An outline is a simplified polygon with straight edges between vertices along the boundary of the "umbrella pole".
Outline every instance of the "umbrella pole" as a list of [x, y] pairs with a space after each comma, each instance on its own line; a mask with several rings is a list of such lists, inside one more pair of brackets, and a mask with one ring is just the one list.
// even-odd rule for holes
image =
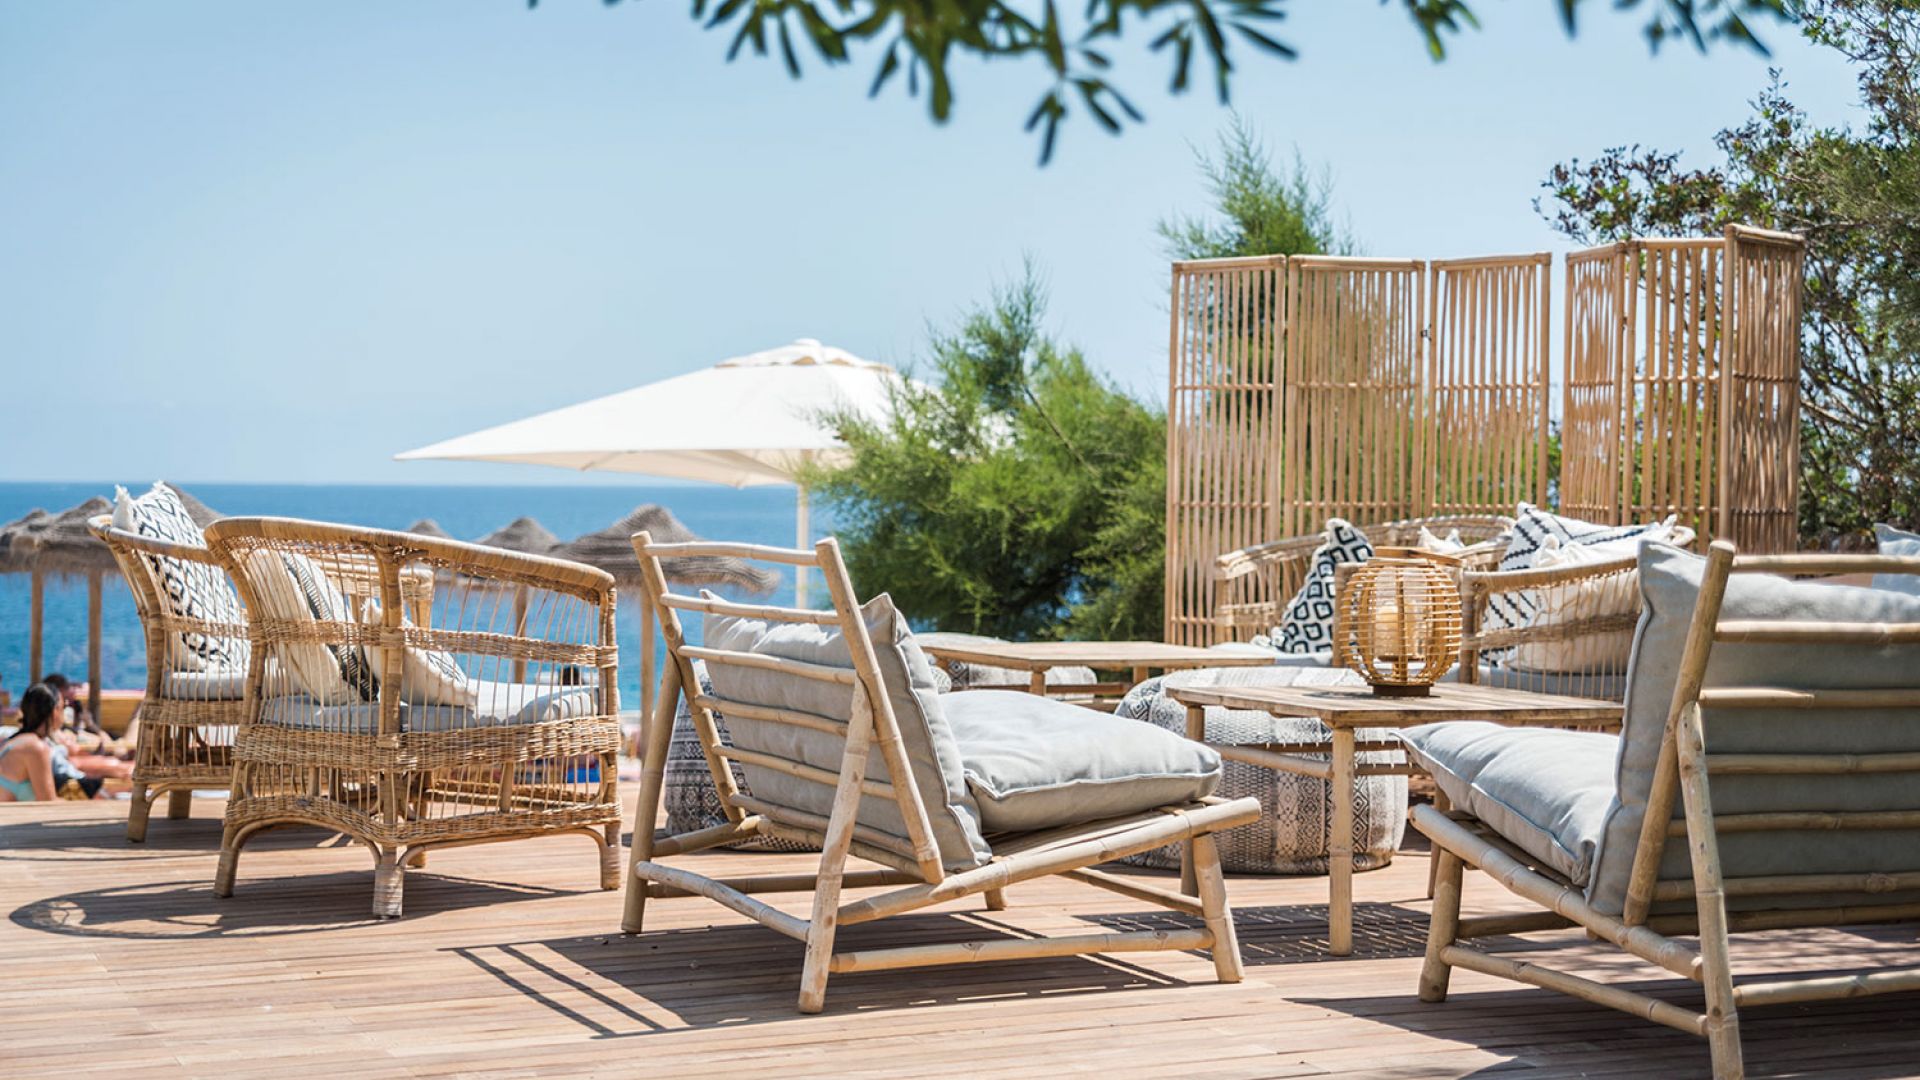
[[[799, 484], [797, 488], [796, 524], [797, 548], [802, 551], [811, 550], [808, 493], [805, 484]], [[796, 607], [804, 609], [808, 606], [808, 567], [803, 565], [795, 565], [796, 583]]]
[[43, 617], [45, 594], [45, 575], [41, 570], [36, 569], [31, 572], [29, 633], [30, 643], [30, 672], [29, 683], [39, 683], [43, 674]]
[[88, 711], [94, 722], [99, 723], [102, 692], [101, 652], [102, 648], [103, 570], [95, 569], [88, 574]]

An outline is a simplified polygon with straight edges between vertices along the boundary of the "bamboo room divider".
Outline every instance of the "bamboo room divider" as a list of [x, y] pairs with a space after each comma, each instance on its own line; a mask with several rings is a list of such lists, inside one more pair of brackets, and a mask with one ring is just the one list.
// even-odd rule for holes
[[1797, 546], [1799, 329], [1803, 241], [1794, 235], [1732, 225], [1721, 237], [1633, 240], [1575, 253], [1567, 259], [1568, 308], [1561, 496], [1566, 513], [1601, 521], [1647, 520], [1675, 515], [1706, 542], [1726, 537], [1748, 552], [1787, 552]]
[[1538, 499], [1545, 491], [1549, 258], [1533, 254], [1440, 262], [1327, 256], [1269, 257], [1175, 262], [1170, 337], [1166, 640], [1207, 645], [1221, 637], [1212, 613], [1214, 560], [1230, 550], [1316, 529], [1331, 515], [1364, 524], [1439, 513], [1508, 512], [1519, 498]]
[[[1215, 559], [1231, 550], [1317, 530], [1330, 515], [1363, 524], [1442, 514], [1511, 513], [1517, 502], [1549, 500], [1551, 257], [1543, 253], [1434, 261], [1310, 256], [1181, 261], [1173, 264], [1168, 433], [1166, 640], [1209, 645], [1222, 635], [1213, 618]], [[1731, 226], [1722, 237], [1631, 241], [1575, 253], [1567, 258], [1559, 506], [1566, 514], [1607, 523], [1676, 515], [1706, 540], [1726, 535], [1746, 550], [1775, 551], [1794, 547], [1798, 464], [1798, 355], [1802, 241], [1788, 234]]]

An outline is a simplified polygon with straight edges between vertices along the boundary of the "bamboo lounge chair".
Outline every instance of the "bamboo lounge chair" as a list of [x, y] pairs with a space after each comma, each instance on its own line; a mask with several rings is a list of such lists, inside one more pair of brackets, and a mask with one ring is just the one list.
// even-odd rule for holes
[[[1254, 820], [1257, 801], [1210, 799], [1221, 765], [1214, 752], [1161, 730], [1026, 693], [993, 691], [937, 696], [930, 667], [886, 595], [859, 606], [834, 539], [822, 540], [812, 552], [720, 543], [657, 544], [643, 531], [633, 540], [671, 655], [648, 731], [623, 930], [640, 933], [647, 899], [700, 894], [806, 945], [798, 1009], [818, 1013], [830, 974], [984, 960], [1150, 950], [1209, 950], [1221, 981], [1238, 981], [1241, 963], [1212, 833]], [[1007, 885], [1058, 874], [1199, 918], [1196, 928], [835, 951], [838, 929], [982, 893], [990, 910], [1002, 908]], [[724, 554], [821, 570], [833, 600], [832, 610], [809, 611], [669, 593], [661, 559]], [[684, 694], [729, 820], [695, 832], [655, 839], [673, 715]], [[813, 843], [822, 849], [817, 874], [715, 880], [659, 860], [755, 836]], [[1192, 837], [1198, 868], [1197, 896], [1100, 872], [1096, 864]], [[751, 896], [754, 892], [812, 890], [811, 918], [791, 916]], [[689, 644], [679, 622], [682, 611], [704, 614], [702, 645]], [[842, 890], [886, 886], [879, 895], [845, 901]], [[694, 662], [703, 660], [715, 693], [701, 693]], [[1021, 765], [1050, 757], [1043, 779]], [[849, 870], [849, 856], [878, 864], [878, 870]], [[737, 783], [728, 763], [738, 762], [751, 793]]]
[[207, 527], [209, 545], [240, 587], [252, 648], [214, 893], [231, 895], [239, 852], [252, 837], [277, 826], [303, 824], [332, 829], [369, 846], [376, 858], [373, 911], [380, 917], [401, 914], [404, 866], [420, 866], [433, 848], [578, 832], [596, 841], [602, 889], [619, 888], [620, 806], [615, 789], [619, 743], [614, 592], [606, 572], [570, 562], [404, 533], [272, 518], [228, 518]]
[[[1467, 721], [1408, 731], [1402, 736], [1458, 809], [1414, 808], [1411, 821], [1436, 845], [1440, 876], [1418, 996], [1443, 1001], [1455, 966], [1561, 992], [1707, 1037], [1716, 1077], [1743, 1075], [1738, 1013], [1745, 1006], [1821, 1000], [1920, 988], [1920, 966], [1842, 975], [1733, 981], [1729, 933], [1900, 921], [1920, 917], [1920, 596], [1768, 575], [1920, 574], [1920, 558], [1810, 555], [1739, 555], [1723, 540], [1703, 559], [1663, 545], [1648, 545], [1639, 556], [1646, 610], [1636, 632], [1622, 734], [1506, 729]], [[1704, 1010], [1477, 949], [1476, 937], [1580, 926], [1592, 935], [1703, 987]], [[1546, 912], [1461, 918], [1460, 901], [1463, 866], [1477, 867]]]

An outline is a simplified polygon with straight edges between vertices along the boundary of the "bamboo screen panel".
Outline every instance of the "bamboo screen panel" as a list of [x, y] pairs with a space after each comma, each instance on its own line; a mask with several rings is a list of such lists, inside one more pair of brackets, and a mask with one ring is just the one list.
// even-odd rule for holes
[[1608, 523], [1618, 520], [1626, 438], [1621, 402], [1623, 373], [1627, 357], [1625, 309], [1628, 245], [1614, 244], [1570, 254], [1565, 263], [1565, 367], [1563, 381], [1561, 468], [1559, 480], [1560, 508], [1567, 516]]
[[1722, 454], [1727, 466], [1716, 534], [1733, 540], [1743, 550], [1773, 552], [1794, 550], [1798, 545], [1797, 519], [1799, 439], [1800, 328], [1804, 242], [1796, 236], [1734, 226], [1726, 231], [1725, 326], [1734, 346], [1725, 397]]
[[1433, 488], [1425, 512], [1434, 514], [1511, 513], [1518, 501], [1544, 502], [1548, 470], [1550, 287], [1551, 255], [1543, 253], [1433, 262], [1429, 282], [1429, 377]]
[[1287, 319], [1284, 374], [1281, 383], [1281, 453], [1276, 536], [1297, 536], [1320, 529], [1328, 517], [1339, 516], [1361, 524], [1418, 516], [1431, 504], [1430, 450], [1422, 385], [1424, 261], [1319, 256], [1292, 258], [1287, 265]]
[[1567, 515], [1614, 523], [1675, 517], [1706, 541], [1725, 536], [1749, 551], [1791, 550], [1796, 544], [1800, 276], [1803, 247], [1799, 237], [1731, 226], [1725, 237], [1633, 240], [1568, 256], [1567, 363], [1562, 444], [1561, 505]]
[[1172, 280], [1167, 476], [1166, 641], [1202, 646], [1217, 639], [1212, 620], [1214, 560], [1218, 555], [1272, 538], [1272, 471], [1275, 466], [1274, 383], [1282, 333], [1285, 257], [1175, 262]]

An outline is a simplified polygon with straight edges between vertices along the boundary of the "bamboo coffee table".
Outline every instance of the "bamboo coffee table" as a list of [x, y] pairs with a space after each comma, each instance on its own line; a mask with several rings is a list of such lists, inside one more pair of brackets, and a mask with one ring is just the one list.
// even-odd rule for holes
[[[1430, 697], [1377, 697], [1354, 673], [1336, 669], [1277, 668], [1275, 684], [1252, 686], [1182, 686], [1177, 678], [1168, 681], [1167, 694], [1187, 707], [1187, 737], [1203, 742], [1205, 706], [1267, 712], [1278, 717], [1315, 717], [1329, 728], [1329, 741], [1255, 746], [1209, 745], [1224, 758], [1331, 781], [1332, 816], [1329, 858], [1329, 933], [1331, 954], [1342, 957], [1352, 953], [1353, 791], [1356, 776], [1409, 775], [1420, 771], [1410, 763], [1356, 765], [1355, 754], [1361, 751], [1404, 751], [1404, 746], [1384, 730], [1361, 742], [1358, 729], [1395, 729], [1453, 720], [1479, 720], [1514, 726], [1618, 728], [1623, 715], [1620, 703], [1477, 685], [1444, 683], [1433, 686]], [[1196, 895], [1190, 846], [1182, 858], [1182, 886], [1187, 895]], [[1327, 755], [1328, 761], [1305, 755]]]
[[1062, 692], [1108, 696], [1122, 695], [1133, 686], [1145, 681], [1155, 669], [1163, 672], [1222, 667], [1263, 667], [1275, 663], [1272, 654], [1225, 652], [1196, 647], [1145, 641], [1091, 641], [1083, 642], [975, 642], [962, 645], [924, 644], [925, 651], [941, 661], [957, 661], [1028, 672], [1028, 692], [1042, 695], [1047, 694], [1046, 673], [1058, 667], [1085, 667], [1101, 670], [1131, 672], [1130, 683], [1059, 686]]

